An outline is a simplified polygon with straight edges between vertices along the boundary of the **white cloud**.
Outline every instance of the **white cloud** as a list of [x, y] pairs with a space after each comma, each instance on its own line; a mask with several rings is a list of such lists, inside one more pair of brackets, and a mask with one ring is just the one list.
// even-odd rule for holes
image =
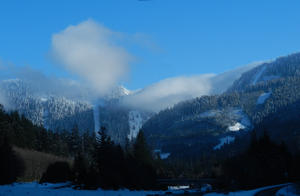
[[133, 107], [148, 110], [154, 112], [170, 107], [179, 102], [182, 101], [206, 95], [219, 94], [227, 90], [231, 86], [234, 81], [240, 77], [243, 73], [262, 63], [260, 62], [256, 63], [253, 63], [218, 75], [212, 74], [197, 75], [193, 76], [188, 76], [169, 78], [149, 86], [135, 93], [124, 98], [122, 103], [131, 107]]
[[129, 64], [132, 58], [130, 54], [123, 48], [117, 45], [115, 41], [119, 38], [118, 34], [92, 20], [87, 20], [75, 26], [71, 25], [64, 30], [52, 36], [52, 48], [51, 53], [55, 60], [68, 71], [78, 76], [94, 88], [100, 95], [104, 94], [126, 76], [129, 69]]
[[214, 94], [218, 94], [222, 93], [228, 89], [233, 83], [235, 80], [239, 79], [244, 72], [248, 71], [253, 68], [265, 62], [266, 61], [261, 61], [257, 62], [251, 63], [250, 64], [243, 66], [237, 68], [223, 73], [219, 74], [212, 78], [210, 82], [213, 87], [211, 92], [209, 93]]
[[181, 101], [208, 94], [211, 90], [210, 78], [214, 76], [213, 74], [205, 74], [207, 75], [187, 76], [178, 77], [170, 78], [166, 79], [147, 87], [135, 93], [124, 98], [123, 104], [138, 108], [144, 109], [152, 111], [158, 111], [167, 107], [173, 106], [176, 102], [177, 103]]

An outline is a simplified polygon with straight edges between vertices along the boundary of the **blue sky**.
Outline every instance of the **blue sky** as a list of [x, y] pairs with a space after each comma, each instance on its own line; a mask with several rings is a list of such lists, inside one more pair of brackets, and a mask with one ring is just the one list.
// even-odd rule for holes
[[33, 1], [1, 0], [0, 5], [0, 59], [5, 62], [11, 62], [19, 66], [27, 65], [48, 75], [56, 75], [60, 77], [74, 77], [53, 62], [49, 56], [52, 35], [62, 31], [70, 25], [76, 25], [86, 20], [91, 19], [113, 31], [122, 33], [126, 35], [141, 35], [140, 43], [122, 42], [121, 46], [136, 59], [130, 65], [129, 77], [122, 83], [130, 89], [141, 88], [163, 79], [170, 77], [208, 73], [220, 73], [254, 61], [265, 60], [300, 51], [300, 1], [275, 1], [254, 0], [250, 1], [230, 0], [223, 1], [205, 0], [162, 0], [140, 1], [136, 0], [66, 1], [59, 0], [39, 1]]

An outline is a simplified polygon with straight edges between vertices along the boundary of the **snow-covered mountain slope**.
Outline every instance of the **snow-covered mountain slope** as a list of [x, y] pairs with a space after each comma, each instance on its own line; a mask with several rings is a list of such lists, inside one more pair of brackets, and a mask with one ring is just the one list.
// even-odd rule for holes
[[[265, 63], [246, 72], [238, 79], [237, 79], [229, 90], [222, 94], [209, 96], [204, 96], [186, 101], [181, 102], [172, 107], [161, 111], [153, 116], [143, 125], [142, 129], [144, 130], [150, 144], [155, 149], [161, 149], [164, 151], [171, 152], [171, 156], [182, 154], [189, 154], [193, 156], [196, 154], [206, 154], [212, 151], [214, 147], [219, 146], [221, 138], [233, 137], [237, 138], [250, 134], [248, 130], [261, 126], [262, 121], [266, 123], [265, 119], [269, 119], [268, 122], [272, 122], [269, 117], [275, 117], [286, 123], [299, 117], [299, 115], [292, 109], [295, 104], [300, 102], [300, 53], [282, 57], [271, 62]], [[279, 130], [273, 131], [277, 128], [272, 127], [273, 134], [270, 136], [279, 141], [283, 138], [288, 143], [296, 142], [293, 135], [283, 135], [286, 133]], [[293, 111], [278, 112], [283, 110], [290, 107]], [[223, 149], [223, 145], [217, 148]]]
[[24, 115], [28, 118], [35, 124], [43, 126], [48, 129], [56, 130], [58, 129], [63, 130], [61, 129], [71, 130], [76, 124], [80, 130], [93, 130], [93, 110], [92, 106], [88, 102], [68, 99], [61, 96], [57, 96], [49, 94], [40, 94], [31, 89], [29, 84], [19, 79], [13, 80], [5, 80], [0, 83], [1, 91], [8, 101], [11, 108], [18, 111]]
[[128, 114], [129, 118], [129, 127], [130, 131], [128, 135], [128, 139], [131, 140], [136, 137], [143, 124], [143, 120], [141, 115], [139, 111], [133, 110], [128, 112], [130, 113]]
[[234, 82], [232, 86], [229, 89], [230, 92], [235, 91], [243, 91], [247, 86], [251, 86], [269, 81], [273, 81], [278, 80], [282, 78], [292, 77], [299, 76], [300, 74], [300, 53], [296, 53], [294, 54], [278, 58], [277, 59], [272, 61], [266, 62], [242, 74], [242, 76]]
[[0, 83], [1, 100], [6, 100], [3, 104], [12, 110], [16, 110], [27, 117], [35, 124], [43, 126], [48, 129], [55, 130], [63, 130], [61, 129], [71, 130], [76, 124], [80, 130], [98, 131], [101, 126], [106, 126], [107, 129], [112, 138], [117, 142], [124, 143], [127, 137], [131, 139], [135, 138], [143, 123], [148, 119], [150, 114], [136, 109], [134, 110], [121, 104], [120, 101], [124, 96], [128, 96], [131, 92], [125, 88], [121, 86], [114, 88], [106, 96], [97, 99], [92, 102], [87, 98], [80, 97], [80, 99], [70, 98], [45, 91], [39, 91], [29, 82], [18, 79], [2, 80]]
[[131, 140], [135, 138], [142, 126], [153, 114], [142, 110], [133, 109], [119, 104], [119, 99], [113, 99], [115, 100], [106, 101], [103, 105], [99, 106], [99, 121], [100, 125], [106, 127], [108, 131], [108, 133], [112, 138], [117, 143], [125, 144], [126, 140], [127, 139]]
[[131, 94], [132, 92], [124, 87], [125, 86], [118, 86], [114, 88], [103, 98], [106, 100], [108, 100], [119, 99], [123, 97]]

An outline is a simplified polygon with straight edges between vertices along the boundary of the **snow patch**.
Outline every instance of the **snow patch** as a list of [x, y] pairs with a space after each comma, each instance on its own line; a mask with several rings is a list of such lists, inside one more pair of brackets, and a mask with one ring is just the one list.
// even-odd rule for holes
[[256, 104], [259, 105], [260, 104], [264, 104], [266, 100], [270, 97], [271, 93], [272, 92], [267, 92], [269, 93], [263, 93], [258, 97], [257, 102]]
[[172, 154], [170, 153], [164, 153], [160, 150], [162, 149], [156, 149], [155, 148], [154, 153], [160, 157], [160, 159], [166, 159]]
[[204, 112], [199, 115], [201, 119], [202, 118], [209, 118], [214, 117], [219, 113], [221, 112], [217, 110], [210, 110], [205, 112]]
[[228, 125], [228, 130], [231, 131], [239, 131], [245, 129], [251, 128], [252, 125], [249, 118], [248, 117], [243, 111], [242, 109], [231, 109], [233, 110], [229, 111], [228, 115], [230, 115], [230, 120], [231, 118], [234, 122], [234, 124], [229, 126]]
[[122, 86], [118, 86], [114, 88], [113, 88], [110, 93], [105, 96], [106, 99], [108, 100], [115, 99], [119, 99], [125, 96], [127, 96], [131, 94], [131, 91]]
[[235, 140], [235, 137], [231, 136], [225, 136], [227, 137], [220, 138], [219, 141], [220, 141], [218, 145], [217, 145], [212, 149], [216, 150], [221, 149], [225, 144], [229, 144]]
[[49, 118], [49, 110], [47, 108], [43, 108], [42, 112], [43, 112], [42, 116], [43, 126], [47, 129], [49, 129], [49, 127], [47, 123], [47, 119]]
[[44, 97], [43, 97], [41, 98], [40, 99], [41, 102], [46, 102], [48, 99]]
[[97, 104], [93, 106], [93, 112], [94, 122], [94, 126], [95, 132], [98, 132], [100, 129], [100, 120], [99, 116], [100, 118], [99, 113], [99, 104], [98, 106]]
[[188, 185], [184, 185], [182, 186], [168, 186], [168, 190], [179, 190], [188, 189], [191, 187]]
[[170, 155], [170, 153], [161, 153], [160, 156], [161, 159], [167, 159]]
[[259, 71], [254, 77], [253, 82], [252, 80], [252, 85], [255, 85], [265, 70], [266, 68], [266, 66], [263, 66]]
[[239, 131], [246, 128], [244, 125], [238, 122], [236, 123], [232, 126], [229, 126], [228, 129], [230, 131], [234, 131], [232, 132]]

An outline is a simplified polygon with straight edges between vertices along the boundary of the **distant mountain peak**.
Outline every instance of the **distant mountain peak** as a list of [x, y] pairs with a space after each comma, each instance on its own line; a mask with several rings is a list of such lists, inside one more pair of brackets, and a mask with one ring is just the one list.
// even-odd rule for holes
[[118, 86], [112, 89], [112, 90], [104, 97], [109, 100], [112, 99], [118, 99], [124, 96], [130, 95], [131, 93], [131, 91], [126, 88], [125, 87], [121, 85], [122, 86]]

